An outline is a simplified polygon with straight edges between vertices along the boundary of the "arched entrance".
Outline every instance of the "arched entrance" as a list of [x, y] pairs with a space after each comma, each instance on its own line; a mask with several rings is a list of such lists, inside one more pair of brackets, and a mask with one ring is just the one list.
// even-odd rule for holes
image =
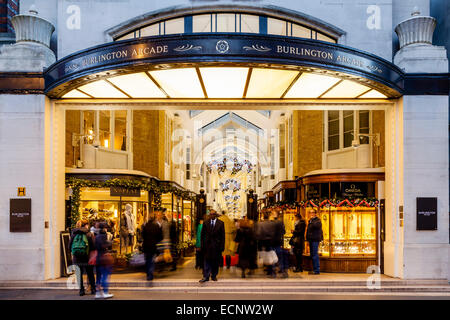
[[[399, 98], [403, 92], [403, 72], [387, 61], [369, 54], [327, 41], [309, 39], [263, 34], [224, 33], [217, 34], [207, 34], [161, 35], [122, 40], [102, 45], [79, 52], [62, 59], [50, 67], [45, 74], [47, 96], [52, 99], [56, 109], [67, 110], [197, 110], [280, 110], [280, 116], [282, 111], [305, 110], [318, 110], [325, 112], [332, 110], [385, 110], [393, 106], [393, 99]], [[211, 144], [205, 150], [211, 153], [223, 153], [223, 146]], [[180, 171], [182, 167], [165, 166], [165, 172]], [[295, 170], [287, 165], [285, 176], [292, 175]], [[232, 195], [223, 195], [222, 203], [227, 203]], [[270, 174], [269, 181], [277, 178], [275, 174]], [[274, 159], [274, 151], [268, 151]], [[230, 179], [229, 184], [237, 182]]]

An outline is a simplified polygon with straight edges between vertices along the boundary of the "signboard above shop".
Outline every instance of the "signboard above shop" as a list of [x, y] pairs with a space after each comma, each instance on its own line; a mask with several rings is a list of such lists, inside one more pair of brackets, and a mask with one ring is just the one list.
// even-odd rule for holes
[[371, 80], [373, 85], [377, 87], [388, 96], [397, 97], [401, 95], [403, 88], [403, 75], [401, 70], [391, 63], [376, 56], [337, 44], [307, 39], [279, 37], [281, 36], [238, 34], [233, 34], [210, 35], [186, 34], [181, 37], [177, 35], [155, 36], [137, 39], [118, 41], [91, 48], [63, 58], [48, 68], [45, 74], [46, 92], [49, 96], [57, 98], [64, 95], [71, 87], [58, 87], [70, 81], [70, 86], [91, 80], [87, 76], [91, 74], [97, 74], [98, 78], [114, 75], [115, 71], [129, 69], [130, 72], [155, 68], [159, 65], [169, 68], [171, 63], [178, 64], [182, 63], [199, 65], [207, 63], [256, 63], [272, 64], [292, 68], [301, 67], [333, 71], [334, 76], [341, 75], [356, 81], [362, 78]]
[[110, 187], [110, 196], [127, 197], [140, 197], [140, 189], [138, 188], [129, 188], [121, 187], [113, 186], [115, 187]]

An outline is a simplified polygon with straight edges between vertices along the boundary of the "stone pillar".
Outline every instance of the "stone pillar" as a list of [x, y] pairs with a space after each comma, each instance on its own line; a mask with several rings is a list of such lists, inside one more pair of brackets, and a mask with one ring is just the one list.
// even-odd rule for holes
[[[64, 115], [43, 93], [43, 70], [55, 61], [55, 54], [49, 49], [50, 38], [54, 28], [50, 23], [37, 15], [37, 11], [33, 9], [28, 14], [18, 15], [11, 19], [16, 32], [16, 44], [0, 46], [0, 71], [5, 78], [15, 78], [14, 86], [9, 87], [6, 80], [0, 96], [0, 199], [0, 280], [42, 280], [60, 277], [60, 233], [64, 228]], [[9, 231], [9, 199], [18, 198], [17, 187], [26, 187], [26, 198], [31, 198], [31, 232], [13, 233]], [[30, 81], [30, 73], [35, 82]]]
[[[449, 206], [448, 143], [448, 96], [428, 95], [405, 95], [397, 103], [393, 109], [386, 112], [386, 224], [387, 237], [385, 245], [385, 274], [408, 279], [441, 279], [449, 277], [449, 219], [448, 210]], [[448, 63], [445, 48], [432, 45], [431, 41], [436, 22], [434, 18], [421, 16], [417, 9], [412, 17], [400, 23], [395, 29], [400, 41], [400, 49], [394, 57], [394, 62], [407, 73], [448, 73]], [[416, 197], [438, 197], [438, 229], [434, 231], [416, 231]], [[403, 206], [403, 220], [401, 219], [400, 206]]]

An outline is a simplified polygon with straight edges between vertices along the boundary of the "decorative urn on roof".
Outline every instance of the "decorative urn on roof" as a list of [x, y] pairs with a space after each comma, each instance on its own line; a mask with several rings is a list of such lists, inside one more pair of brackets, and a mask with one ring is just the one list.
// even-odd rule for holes
[[436, 19], [432, 17], [428, 16], [420, 16], [420, 12], [417, 6], [412, 13], [412, 17], [399, 23], [395, 29], [399, 39], [400, 45], [400, 49], [408, 45], [416, 43], [427, 44], [432, 45], [432, 41], [433, 35], [436, 25]]
[[436, 19], [429, 16], [421, 16], [419, 10], [416, 6], [412, 13], [412, 17], [403, 21], [396, 26], [395, 31], [398, 34], [400, 50], [394, 55], [394, 63], [407, 73], [443, 73], [448, 72], [448, 64], [447, 53], [445, 47], [432, 45], [433, 35], [436, 25]]
[[55, 28], [50, 22], [38, 16], [38, 13], [35, 6], [33, 4], [30, 8], [29, 13], [17, 15], [11, 18], [11, 22], [15, 30], [16, 38], [16, 43], [23, 42], [34, 42], [42, 44], [50, 48], [50, 40]]

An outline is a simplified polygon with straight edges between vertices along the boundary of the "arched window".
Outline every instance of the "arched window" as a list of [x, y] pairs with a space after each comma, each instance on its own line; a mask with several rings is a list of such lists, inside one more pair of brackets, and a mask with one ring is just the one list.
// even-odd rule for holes
[[246, 7], [244, 8], [237, 7], [233, 9], [222, 7], [217, 9], [204, 7], [203, 8], [189, 11], [185, 9], [156, 13], [151, 13], [126, 22], [108, 31], [111, 36], [115, 41], [145, 37], [175, 34], [216, 33], [245, 33], [275, 35], [318, 40], [334, 43], [345, 32], [311, 17], [298, 13], [288, 12], [284, 14], [276, 14], [268, 9]]

